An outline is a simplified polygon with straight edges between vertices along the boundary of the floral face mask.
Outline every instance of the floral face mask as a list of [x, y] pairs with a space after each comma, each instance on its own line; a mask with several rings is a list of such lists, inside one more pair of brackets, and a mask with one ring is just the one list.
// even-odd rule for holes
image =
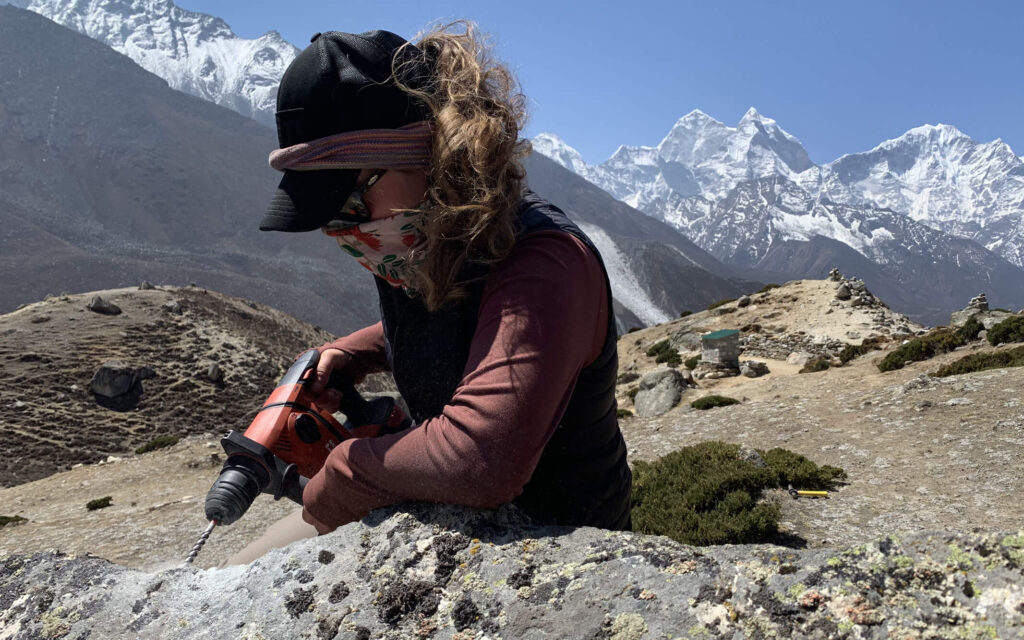
[[422, 247], [426, 239], [422, 229], [423, 211], [419, 209], [404, 211], [388, 217], [372, 220], [356, 225], [342, 227], [329, 225], [322, 229], [325, 234], [336, 238], [339, 246], [367, 269], [395, 287], [404, 287], [411, 272], [416, 268], [420, 260], [410, 260], [411, 251]]

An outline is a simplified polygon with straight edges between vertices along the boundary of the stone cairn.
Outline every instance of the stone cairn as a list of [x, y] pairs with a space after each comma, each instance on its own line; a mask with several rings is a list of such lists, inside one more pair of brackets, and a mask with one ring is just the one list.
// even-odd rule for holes
[[965, 310], [985, 311], [989, 310], [986, 294], [983, 292], [971, 299]]
[[857, 308], [874, 311], [872, 331], [879, 333], [900, 336], [914, 333], [908, 324], [905, 315], [892, 313], [884, 303], [873, 295], [867, 288], [863, 280], [856, 278], [848, 278], [842, 275], [836, 267], [829, 272], [829, 280], [839, 283], [835, 291], [835, 297], [830, 304], [833, 309], [842, 308]]

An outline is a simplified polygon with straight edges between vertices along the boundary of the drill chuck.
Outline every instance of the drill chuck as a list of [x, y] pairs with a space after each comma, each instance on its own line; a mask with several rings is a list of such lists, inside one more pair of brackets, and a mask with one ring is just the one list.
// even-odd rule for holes
[[205, 512], [207, 520], [214, 520], [223, 525], [229, 525], [241, 518], [262, 490], [256, 473], [243, 463], [241, 464], [226, 466], [208, 493], [205, 503]]

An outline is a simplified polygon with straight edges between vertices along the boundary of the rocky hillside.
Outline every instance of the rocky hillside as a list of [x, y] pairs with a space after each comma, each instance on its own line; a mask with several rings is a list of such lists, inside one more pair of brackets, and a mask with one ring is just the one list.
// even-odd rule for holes
[[[12, 432], [43, 405], [76, 404], [51, 418], [50, 426], [76, 412], [107, 428], [128, 431], [149, 400], [187, 407], [194, 435], [167, 449], [87, 465], [0, 490], [0, 515], [26, 520], [0, 529], [0, 637], [83, 637], [89, 627], [108, 637], [165, 637], [182, 624], [192, 637], [280, 637], [307, 634], [321, 638], [478, 637], [565, 637], [583, 623], [589, 637], [642, 638], [689, 629], [691, 634], [830, 638], [935, 637], [1017, 637], [1024, 627], [1022, 507], [1024, 448], [1024, 367], [939, 378], [927, 376], [942, 364], [991, 347], [981, 340], [934, 359], [882, 374], [875, 364], [894, 346], [925, 329], [888, 309], [856, 280], [792, 282], [657, 326], [629, 333], [620, 338], [620, 408], [635, 410], [629, 391], [651, 373], [665, 370], [646, 350], [665, 339], [686, 358], [699, 353], [695, 342], [704, 332], [740, 328], [741, 360], [766, 364], [769, 373], [750, 378], [696, 368], [674, 407], [651, 417], [628, 416], [620, 420], [631, 460], [649, 460], [707, 439], [737, 442], [764, 449], [783, 447], [846, 470], [849, 481], [824, 500], [792, 499], [782, 490], [767, 497], [782, 507], [782, 547], [757, 545], [693, 548], [642, 535], [530, 527], [507, 509], [491, 515], [449, 508], [388, 509], [322, 538], [294, 545], [246, 567], [214, 571], [176, 569], [205, 525], [201, 503], [220, 466], [219, 431], [244, 424], [292, 351], [263, 353], [268, 341], [303, 346], [319, 335], [264, 308], [193, 289], [108, 292], [108, 299], [125, 309], [121, 316], [102, 317], [85, 309], [86, 297], [48, 300], [3, 317], [4, 353], [2, 417]], [[144, 328], [168, 353], [164, 362], [151, 352], [132, 361], [155, 367], [135, 412], [107, 410], [69, 392], [74, 381], [55, 368], [75, 351], [110, 353]], [[197, 560], [198, 567], [213, 567], [295, 507], [263, 496], [239, 523], [217, 529]], [[10, 347], [39, 327], [63, 327], [49, 336], [74, 336], [93, 322], [122, 323], [103, 348], [94, 332], [88, 341]], [[261, 361], [272, 371], [235, 410], [210, 402]], [[838, 366], [838, 351], [869, 339], [883, 347]], [[688, 403], [712, 394], [734, 397], [740, 404], [698, 412]], [[45, 380], [65, 400], [25, 396], [23, 382]], [[204, 378], [215, 355], [226, 376], [221, 390]], [[798, 374], [805, 361], [817, 357], [834, 363], [828, 370]], [[170, 398], [175, 381], [191, 389], [191, 402]], [[107, 509], [87, 511], [85, 502], [109, 495]], [[69, 367], [87, 381], [92, 369], [83, 362]], [[243, 607], [219, 597], [226, 592], [248, 599]], [[20, 384], [9, 385], [12, 364], [22, 368]], [[109, 559], [61, 557], [48, 549]], [[170, 431], [177, 412], [159, 417]], [[108, 585], [101, 593], [87, 584], [90, 580]], [[242, 327], [233, 316], [251, 313]], [[14, 452], [28, 440], [3, 446]], [[163, 335], [161, 321], [177, 328]]]
[[[54, 297], [0, 316], [0, 431], [0, 445], [5, 454], [0, 462], [0, 487], [36, 480], [76, 465], [127, 454], [157, 435], [217, 434], [246, 426], [295, 355], [308, 347], [325, 343], [331, 336], [290, 316], [256, 303], [196, 288], [112, 289], [89, 294]], [[123, 385], [124, 397], [100, 404], [91, 384], [98, 369], [115, 361], [139, 387], [132, 394], [130, 379]], [[96, 295], [121, 311], [114, 316], [88, 309]]]

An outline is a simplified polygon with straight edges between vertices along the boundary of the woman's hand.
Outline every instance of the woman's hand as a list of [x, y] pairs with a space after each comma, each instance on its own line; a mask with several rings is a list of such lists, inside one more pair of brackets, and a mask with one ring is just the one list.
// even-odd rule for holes
[[340, 391], [326, 386], [332, 372], [336, 370], [341, 371], [351, 362], [352, 356], [342, 350], [330, 348], [321, 352], [310, 390], [313, 396], [313, 401], [321, 408], [331, 412], [337, 411], [340, 407], [342, 400], [342, 395]]

